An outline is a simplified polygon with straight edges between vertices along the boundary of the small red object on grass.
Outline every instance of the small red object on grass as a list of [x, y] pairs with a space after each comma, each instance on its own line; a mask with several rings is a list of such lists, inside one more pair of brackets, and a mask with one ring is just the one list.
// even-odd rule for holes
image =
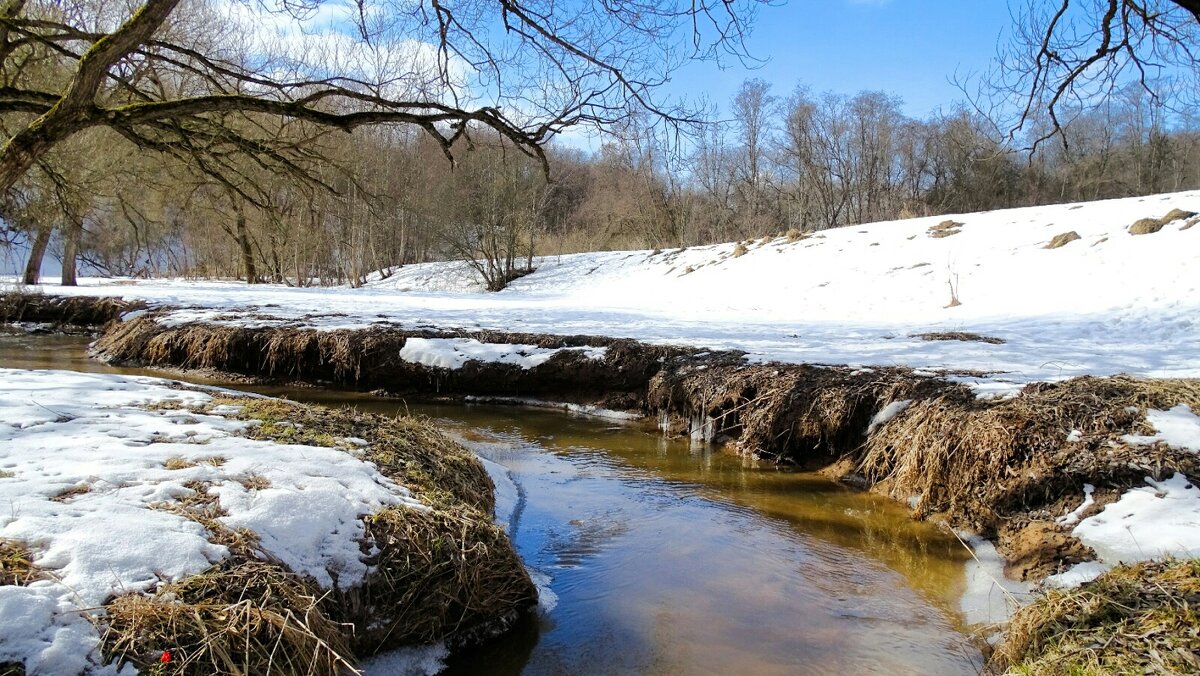
[[172, 660], [171, 652], [167, 651], [163, 651], [160, 659], [160, 663], [165, 664], [170, 663]]

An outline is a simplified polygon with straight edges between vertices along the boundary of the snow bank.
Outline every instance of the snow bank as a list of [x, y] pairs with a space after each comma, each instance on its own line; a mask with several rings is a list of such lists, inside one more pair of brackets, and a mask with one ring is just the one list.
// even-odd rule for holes
[[77, 673], [97, 666], [98, 633], [83, 611], [99, 607], [114, 595], [152, 591], [162, 584], [200, 573], [230, 555], [226, 548], [208, 542], [209, 533], [198, 523], [160, 507], [195, 493], [192, 487], [204, 484], [228, 514], [218, 520], [231, 528], [246, 528], [259, 535], [262, 550], [325, 587], [355, 585], [368, 573], [359, 544], [365, 535], [361, 517], [393, 504], [424, 509], [407, 491], [349, 452], [330, 448], [278, 444], [236, 436], [248, 423], [182, 409], [148, 410], [140, 406], [172, 399], [194, 409], [213, 400], [208, 393], [173, 388], [170, 381], [150, 378], [64, 372], [0, 369], [0, 501], [6, 508], [0, 518], [0, 538], [21, 543], [50, 578], [22, 587], [0, 586], [0, 661], [23, 661], [30, 673]]
[[593, 360], [603, 360], [608, 350], [604, 347], [542, 348], [534, 345], [483, 343], [477, 340], [460, 338], [438, 339], [408, 338], [399, 355], [404, 361], [429, 366], [457, 370], [470, 361], [512, 364], [528, 370], [544, 363], [560, 352], [578, 352]]

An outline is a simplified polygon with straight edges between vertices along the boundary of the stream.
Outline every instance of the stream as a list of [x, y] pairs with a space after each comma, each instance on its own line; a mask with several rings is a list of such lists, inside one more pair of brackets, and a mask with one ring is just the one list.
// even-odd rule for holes
[[[524, 562], [548, 588], [541, 612], [492, 642], [450, 658], [449, 673], [494, 674], [628, 673], [861, 674], [977, 674], [983, 665], [980, 650], [968, 636], [959, 608], [971, 555], [953, 535], [933, 525], [911, 520], [902, 506], [881, 497], [848, 489], [815, 474], [782, 469], [685, 440], [671, 440], [644, 426], [550, 411], [485, 405], [408, 403], [351, 393], [313, 389], [229, 385], [236, 388], [325, 405], [347, 405], [382, 414], [417, 413], [431, 417], [488, 461], [498, 486], [498, 519], [505, 523]], [[108, 366], [86, 358], [87, 338], [0, 334], [0, 366], [151, 375], [178, 378], [177, 374]]]

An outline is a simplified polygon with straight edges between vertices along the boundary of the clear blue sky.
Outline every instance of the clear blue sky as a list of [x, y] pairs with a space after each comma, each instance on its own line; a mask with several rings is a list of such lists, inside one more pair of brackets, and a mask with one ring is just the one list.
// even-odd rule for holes
[[849, 94], [864, 90], [882, 90], [901, 96], [908, 114], [920, 117], [963, 97], [948, 80], [957, 71], [964, 74], [986, 68], [996, 52], [997, 40], [1012, 22], [1006, 0], [791, 0], [782, 6], [762, 8], [748, 44], [752, 54], [768, 62], [754, 70], [732, 63], [723, 71], [711, 63], [695, 63], [677, 72], [668, 88], [677, 96], [694, 96], [703, 93], [727, 110], [728, 103], [743, 80], [756, 76], [772, 84], [775, 95], [788, 95], [799, 82], [809, 85], [815, 92], [832, 91]]

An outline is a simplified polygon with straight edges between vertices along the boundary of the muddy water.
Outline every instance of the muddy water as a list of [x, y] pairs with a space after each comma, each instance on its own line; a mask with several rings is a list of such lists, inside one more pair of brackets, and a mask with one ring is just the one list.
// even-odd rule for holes
[[[452, 660], [451, 671], [459, 673], [834, 673], [929, 674], [978, 673], [980, 654], [963, 635], [956, 607], [964, 586], [964, 564], [969, 556], [953, 537], [927, 524], [912, 522], [898, 505], [871, 495], [850, 491], [812, 474], [784, 471], [700, 446], [666, 440], [639, 427], [542, 411], [499, 407], [414, 405], [332, 392], [254, 388], [316, 403], [347, 404], [389, 415], [406, 409], [438, 418], [497, 467], [501, 513], [526, 564], [546, 578], [556, 607], [488, 645]], [[0, 366], [151, 373], [107, 367], [85, 359], [83, 339], [58, 337], [0, 336]]]

